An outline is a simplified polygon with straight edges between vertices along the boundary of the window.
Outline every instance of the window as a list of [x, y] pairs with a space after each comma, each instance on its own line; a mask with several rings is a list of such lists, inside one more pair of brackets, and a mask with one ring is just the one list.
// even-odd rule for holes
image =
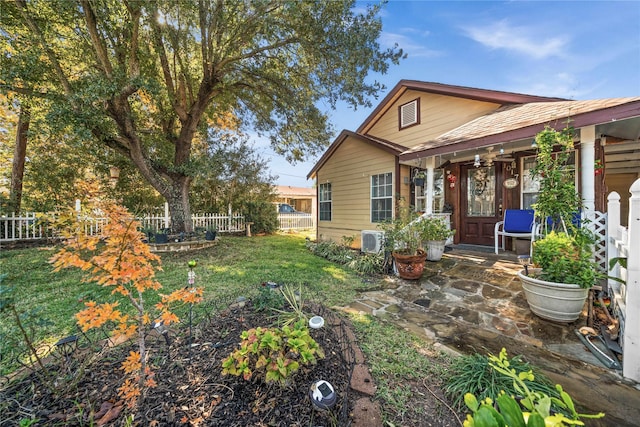
[[331, 183], [325, 183], [319, 185], [319, 220], [324, 221], [331, 221], [332, 217], [332, 194]]
[[[540, 184], [538, 179], [533, 179], [531, 175], [531, 170], [536, 166], [536, 157], [534, 156], [522, 158], [522, 209], [532, 209], [532, 205], [536, 203], [538, 198], [538, 194], [540, 189]], [[571, 166], [568, 172], [574, 175], [574, 180], [576, 176], [575, 169], [576, 158], [574, 150], [569, 158], [568, 163]]]
[[401, 129], [415, 125], [420, 123], [419, 106], [419, 98], [414, 100], [400, 106], [399, 107], [399, 128]]
[[377, 223], [393, 218], [393, 196], [392, 173], [386, 173], [384, 174], [373, 175], [371, 179], [371, 222]]
[[[432, 197], [432, 213], [441, 213], [444, 205], [444, 171], [441, 169], [434, 169], [434, 189]], [[418, 212], [426, 212], [426, 186], [415, 186], [415, 210]]]

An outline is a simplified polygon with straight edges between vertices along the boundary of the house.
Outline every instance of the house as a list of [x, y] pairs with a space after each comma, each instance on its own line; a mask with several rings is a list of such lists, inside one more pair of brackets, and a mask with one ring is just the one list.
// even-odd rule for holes
[[[340, 241], [343, 236], [359, 236], [363, 230], [376, 230], [379, 223], [392, 217], [399, 204], [411, 205], [418, 212], [435, 213], [449, 212], [452, 225], [457, 231], [453, 242], [480, 245], [493, 245], [495, 223], [502, 220], [504, 209], [530, 207], [537, 197], [537, 183], [530, 178], [529, 171], [535, 163], [534, 136], [547, 125], [557, 129], [566, 127], [568, 119], [576, 132], [575, 177], [587, 211], [606, 211], [606, 194], [615, 190], [628, 199], [628, 188], [640, 175], [640, 97], [578, 101], [402, 79], [355, 131], [343, 130], [307, 175], [315, 180], [318, 194], [317, 216], [317, 239]], [[425, 175], [424, 184], [415, 178]], [[626, 218], [624, 202], [622, 216]]]
[[311, 213], [316, 204], [316, 192], [314, 188], [296, 187], [281, 185], [275, 187], [277, 195], [276, 200], [277, 203], [285, 203], [291, 205], [295, 210], [300, 212]]

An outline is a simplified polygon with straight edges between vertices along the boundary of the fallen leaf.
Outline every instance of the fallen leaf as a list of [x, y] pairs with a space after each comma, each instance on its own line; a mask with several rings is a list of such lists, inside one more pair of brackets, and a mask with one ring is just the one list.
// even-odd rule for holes
[[120, 414], [124, 406], [120, 405], [119, 406], [115, 406], [107, 411], [107, 412], [103, 417], [99, 419], [96, 423], [97, 426], [102, 426], [111, 421], [117, 418]]

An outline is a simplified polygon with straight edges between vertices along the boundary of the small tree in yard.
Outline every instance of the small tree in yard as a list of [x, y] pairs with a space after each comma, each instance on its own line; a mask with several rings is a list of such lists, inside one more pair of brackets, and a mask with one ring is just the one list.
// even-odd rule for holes
[[[155, 386], [152, 372], [146, 361], [148, 357], [145, 345], [145, 332], [151, 322], [151, 313], [145, 305], [145, 295], [159, 290], [162, 286], [155, 278], [155, 271], [160, 269], [160, 257], [150, 252], [149, 246], [142, 242], [143, 234], [139, 231], [140, 225], [126, 209], [111, 203], [105, 203], [101, 208], [108, 220], [100, 236], [86, 236], [83, 225], [74, 214], [62, 219], [67, 223], [64, 246], [51, 259], [56, 271], [66, 268], [75, 267], [85, 271], [84, 281], [113, 288], [113, 293], [121, 294], [133, 306], [135, 314], [131, 316], [118, 309], [119, 303], [98, 303], [91, 301], [85, 303], [86, 309], [76, 314], [77, 322], [84, 331], [102, 326], [109, 322], [115, 322], [116, 326], [112, 333], [116, 339], [137, 337], [138, 351], [130, 353], [121, 366], [127, 377], [118, 391], [130, 407], [134, 407], [140, 398], [144, 398], [144, 389]], [[161, 301], [155, 307], [158, 315], [156, 319], [167, 325], [179, 320], [170, 308], [173, 303], [196, 303], [202, 299], [202, 289], [186, 288], [175, 291], [168, 295], [161, 295]]]

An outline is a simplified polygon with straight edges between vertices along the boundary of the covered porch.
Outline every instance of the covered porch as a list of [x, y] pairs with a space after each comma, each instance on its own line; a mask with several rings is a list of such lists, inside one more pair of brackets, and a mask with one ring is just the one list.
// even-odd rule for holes
[[[529, 209], [537, 199], [538, 184], [530, 178], [529, 171], [535, 163], [535, 135], [547, 125], [560, 130], [569, 124], [575, 129], [575, 143], [574, 174], [585, 205], [585, 214], [593, 218], [596, 211], [606, 212], [606, 194], [614, 190], [622, 194], [622, 216], [628, 213], [628, 192], [624, 194], [619, 190], [627, 188], [640, 176], [640, 98], [621, 98], [608, 100], [533, 103], [507, 107], [467, 123], [430, 141], [425, 142], [400, 154], [399, 163], [409, 168], [412, 204], [425, 213], [451, 212], [452, 227], [457, 230], [453, 243], [472, 244], [489, 246], [494, 244], [494, 225], [502, 220], [506, 209]], [[414, 178], [422, 175], [426, 178], [423, 183]]]

